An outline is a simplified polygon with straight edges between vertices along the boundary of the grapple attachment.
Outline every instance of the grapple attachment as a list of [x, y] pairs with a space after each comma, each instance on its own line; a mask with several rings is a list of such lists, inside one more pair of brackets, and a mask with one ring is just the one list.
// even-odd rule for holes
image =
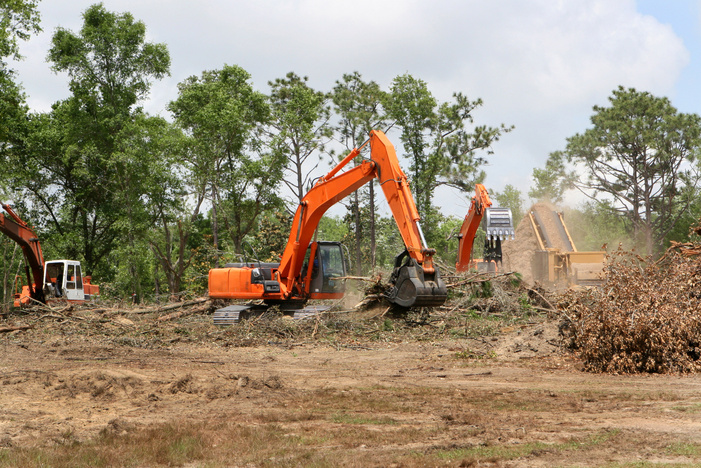
[[485, 209], [483, 220], [483, 228], [486, 234], [483, 259], [488, 262], [492, 261], [501, 263], [502, 259], [501, 240], [514, 239], [515, 235], [511, 210], [507, 208], [494, 208], [490, 207]]
[[485, 209], [485, 213], [483, 219], [483, 227], [486, 233], [487, 238], [497, 238], [501, 240], [513, 239], [515, 235], [511, 210], [507, 208], [494, 208], [490, 207]]
[[391, 286], [387, 294], [387, 298], [390, 303], [406, 308], [413, 307], [431, 307], [443, 305], [447, 298], [447, 287], [441, 278], [438, 269], [434, 269], [434, 273], [428, 273], [405, 251], [396, 257], [394, 269], [390, 279]]

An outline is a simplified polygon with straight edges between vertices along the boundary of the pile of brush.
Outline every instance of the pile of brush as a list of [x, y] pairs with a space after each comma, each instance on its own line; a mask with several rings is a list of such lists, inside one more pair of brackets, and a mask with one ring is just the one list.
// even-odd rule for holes
[[[563, 330], [573, 348], [579, 353], [587, 370], [614, 373], [685, 373], [701, 371], [701, 317], [699, 305], [701, 297], [701, 244], [692, 242], [674, 243], [657, 262], [620, 249], [610, 255], [604, 272], [605, 280], [603, 288], [572, 292], [562, 297], [559, 306], [565, 320]], [[695, 233], [701, 234], [701, 227], [696, 227]]]

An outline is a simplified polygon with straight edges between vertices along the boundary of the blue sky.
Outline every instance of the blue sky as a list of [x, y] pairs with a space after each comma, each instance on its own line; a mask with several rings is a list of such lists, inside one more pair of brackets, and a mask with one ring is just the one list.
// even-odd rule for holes
[[695, 0], [673, 0], [669, 1], [657, 0], [638, 0], [637, 5], [639, 12], [652, 16], [661, 23], [670, 26], [676, 35], [682, 38], [685, 48], [689, 51], [690, 59], [688, 65], [681, 70], [675, 83], [673, 92], [667, 95], [680, 112], [701, 114], [701, 1]]
[[[527, 194], [533, 168], [543, 166], [550, 152], [564, 149], [566, 138], [587, 129], [593, 105], [606, 105], [611, 92], [620, 85], [668, 97], [680, 111], [701, 114], [701, 96], [698, 83], [701, 73], [701, 0], [350, 0], [256, 0], [103, 0], [106, 9], [116, 12], [129, 12], [146, 24], [149, 41], [167, 43], [172, 59], [171, 76], [155, 84], [145, 110], [168, 117], [166, 104], [177, 97], [177, 83], [192, 75], [235, 63], [250, 72], [254, 85], [266, 93], [267, 83], [291, 71], [308, 77], [312, 86], [327, 92], [343, 74], [355, 71], [386, 88], [397, 75], [408, 73], [425, 81], [439, 100], [448, 101], [457, 90], [472, 99], [481, 98], [485, 103], [474, 115], [477, 124], [514, 125], [515, 129], [495, 145], [487, 167], [486, 187], [498, 192], [508, 183]], [[68, 96], [67, 76], [53, 74], [45, 60], [53, 31], [58, 25], [77, 32], [82, 24], [81, 13], [95, 1], [81, 0], [43, 0], [40, 4], [44, 32], [21, 45], [25, 60], [14, 65], [33, 109], [46, 112], [52, 103]], [[471, 195], [443, 189], [434, 200], [444, 213], [464, 217]], [[393, 131], [387, 135], [397, 145], [399, 134]]]

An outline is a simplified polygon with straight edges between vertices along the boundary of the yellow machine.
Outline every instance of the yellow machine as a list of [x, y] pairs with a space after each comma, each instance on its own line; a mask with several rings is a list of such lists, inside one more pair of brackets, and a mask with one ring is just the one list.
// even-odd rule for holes
[[531, 211], [528, 216], [536, 237], [538, 245], [533, 262], [533, 274], [535, 280], [548, 285], [579, 286], [596, 286], [601, 284], [601, 274], [605, 261], [606, 251], [578, 251], [570, 235], [561, 212], [554, 211], [544, 214], [549, 218], [544, 220], [543, 213]]

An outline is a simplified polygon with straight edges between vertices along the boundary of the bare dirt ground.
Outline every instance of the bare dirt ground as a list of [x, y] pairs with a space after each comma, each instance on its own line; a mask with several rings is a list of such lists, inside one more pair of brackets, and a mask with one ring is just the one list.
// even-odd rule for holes
[[[32, 326], [0, 335], [0, 448], [2, 466], [93, 466], [93, 462], [57, 456], [44, 464], [35, 451], [67, 446], [66, 454], [95, 445], [106, 453], [117, 438], [132, 440], [102, 465], [107, 466], [697, 466], [701, 465], [701, 377], [694, 375], [602, 375], [583, 372], [577, 358], [561, 346], [557, 319], [538, 316], [509, 322], [482, 318], [447, 328], [447, 310], [433, 312], [427, 321], [407, 327], [405, 319], [384, 317], [379, 310], [336, 319], [332, 324], [312, 319], [303, 324], [281, 317], [227, 327], [212, 326], [210, 314], [197, 314], [158, 323], [156, 314], [115, 313], [102, 314], [85, 311], [8, 316], [0, 326]], [[131, 452], [135, 434], [158, 427], [182, 427], [196, 427], [197, 450], [151, 458]]]

